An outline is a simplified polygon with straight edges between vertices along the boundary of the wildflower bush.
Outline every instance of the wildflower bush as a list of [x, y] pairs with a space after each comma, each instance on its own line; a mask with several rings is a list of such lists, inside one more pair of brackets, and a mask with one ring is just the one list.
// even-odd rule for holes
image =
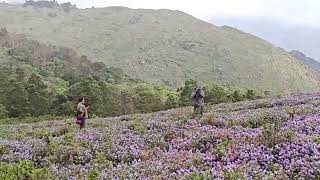
[[201, 119], [192, 118], [192, 108], [182, 108], [148, 114], [140, 114], [117, 117], [89, 119], [85, 130], [80, 130], [71, 118], [64, 121], [46, 121], [27, 123], [0, 124], [0, 179], [191, 179], [195, 180], [216, 179], [320, 179], [320, 117], [319, 113], [320, 94], [299, 94], [280, 98], [264, 99], [211, 106]]

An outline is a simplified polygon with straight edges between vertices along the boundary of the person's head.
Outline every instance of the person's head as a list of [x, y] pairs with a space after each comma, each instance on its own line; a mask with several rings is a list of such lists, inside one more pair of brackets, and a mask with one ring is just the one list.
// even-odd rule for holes
[[84, 104], [85, 102], [84, 96], [80, 96], [78, 100], [78, 102]]

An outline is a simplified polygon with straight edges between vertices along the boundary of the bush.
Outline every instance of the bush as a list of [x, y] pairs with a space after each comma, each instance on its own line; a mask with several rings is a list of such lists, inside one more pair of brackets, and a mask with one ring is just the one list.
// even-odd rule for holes
[[0, 155], [1, 155], [5, 154], [9, 152], [9, 147], [6, 145], [4, 145], [0, 144]]
[[290, 141], [291, 140], [294, 138], [294, 133], [290, 132], [292, 131], [287, 131], [283, 133], [282, 134], [280, 130], [281, 124], [279, 123], [268, 123], [264, 125], [263, 125], [261, 134], [259, 135], [258, 140], [260, 143], [268, 147], [272, 148], [279, 144], [283, 143], [288, 140]]
[[145, 122], [141, 119], [139, 118], [137, 118], [133, 120], [133, 123], [129, 126], [129, 130], [130, 129], [136, 132], [143, 134], [145, 133], [147, 129], [146, 126]]
[[245, 95], [242, 94], [239, 90], [235, 90], [231, 96], [233, 102], [236, 102], [245, 100]]
[[203, 120], [201, 120], [203, 124], [211, 125], [212, 126], [216, 126], [218, 128], [222, 128], [226, 127], [226, 123], [222, 120], [215, 117], [214, 115], [210, 114], [211, 115], [206, 115], [206, 116], [201, 119]]
[[258, 97], [257, 93], [253, 90], [252, 89], [248, 89], [245, 96], [247, 98], [245, 99], [253, 100], [257, 98]]
[[289, 115], [292, 120], [295, 114], [296, 113], [294, 108], [290, 106], [289, 106], [285, 108], [285, 112]]
[[192, 158], [192, 165], [196, 167], [198, 167], [204, 164], [204, 160], [202, 155], [201, 154], [201, 153], [197, 154]]
[[242, 174], [242, 172], [238, 169], [234, 171], [226, 171], [223, 173], [224, 179], [233, 180], [245, 179]]
[[33, 117], [22, 117], [10, 118], [0, 119], [0, 124], [11, 124], [28, 123], [32, 123], [45, 121], [58, 120], [62, 120], [70, 118], [70, 117], [63, 116], [59, 116], [43, 115], [45, 116]]
[[21, 161], [17, 164], [13, 165], [5, 163], [0, 163], [0, 179], [32, 179], [37, 180], [48, 179], [52, 178], [52, 176], [47, 168], [38, 168], [38, 169], [34, 166], [34, 162], [28, 160], [25, 160]]
[[227, 149], [230, 144], [230, 142], [227, 138], [226, 140], [224, 140], [220, 143], [214, 148], [213, 148], [211, 153], [219, 158], [222, 158], [224, 156]]
[[95, 180], [99, 179], [100, 174], [99, 171], [95, 170], [90, 170], [88, 175], [88, 179], [91, 180]]
[[193, 172], [190, 176], [190, 178], [188, 179], [195, 180], [206, 180], [213, 179], [212, 175], [211, 175], [210, 171], [205, 171], [207, 172], [199, 173]]

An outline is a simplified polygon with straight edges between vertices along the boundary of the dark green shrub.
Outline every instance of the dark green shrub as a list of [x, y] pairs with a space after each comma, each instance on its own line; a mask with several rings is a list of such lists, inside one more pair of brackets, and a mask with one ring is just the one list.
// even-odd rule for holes
[[51, 173], [49, 172], [47, 168], [37, 168], [34, 166], [34, 162], [28, 160], [25, 160], [21, 161], [17, 164], [11, 165], [13, 164], [1, 163], [0, 164], [0, 179], [31, 179], [38, 180], [47, 179], [51, 179], [52, 177]]
[[286, 131], [285, 133], [281, 133], [280, 130], [281, 124], [279, 123], [268, 123], [264, 125], [263, 125], [261, 134], [259, 136], [258, 141], [262, 144], [268, 147], [272, 148], [279, 144], [284, 143], [284, 142], [294, 138], [294, 134], [290, 131]]
[[0, 148], [0, 155], [1, 155], [5, 154], [9, 152], [9, 147], [6, 145], [2, 145], [1, 143]]
[[230, 144], [230, 141], [227, 139], [225, 139], [214, 148], [212, 149], [211, 153], [219, 158], [222, 158], [225, 154], [227, 149]]
[[203, 173], [198, 173], [194, 172], [190, 175], [190, 179], [193, 180], [206, 180], [213, 179], [211, 174], [210, 171], [207, 171]]

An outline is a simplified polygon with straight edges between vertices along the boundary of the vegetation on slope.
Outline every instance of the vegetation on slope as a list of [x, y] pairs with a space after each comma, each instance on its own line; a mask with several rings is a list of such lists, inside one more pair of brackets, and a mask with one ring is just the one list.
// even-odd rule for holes
[[319, 133], [320, 121], [319, 111], [320, 93], [315, 94], [300, 94], [278, 99], [265, 99], [235, 103], [226, 103], [212, 106], [202, 119], [192, 119], [192, 108], [181, 108], [149, 114], [142, 114], [108, 118], [88, 119], [85, 131], [79, 131], [72, 120], [22, 124], [4, 124], [0, 126], [0, 179], [191, 179], [195, 180], [214, 179], [320, 179], [320, 137]]
[[67, 13], [59, 8], [35, 8], [4, 4], [0, 4], [0, 26], [5, 26], [11, 31], [28, 34], [32, 38], [51, 45], [71, 47], [77, 51], [87, 55], [92, 60], [106, 63], [108, 65], [122, 68], [129, 76], [145, 80], [149, 82], [172, 87], [181, 87], [186, 79], [195, 79], [207, 83], [217, 83], [261, 90], [292, 92], [299, 91], [310, 91], [319, 89], [319, 74], [311, 70], [297, 61], [284, 51], [258, 38], [229, 27], [217, 27], [199, 20], [179, 11], [159, 10], [136, 10], [120, 7], [81, 9], [74, 9]]
[[[190, 98], [191, 91], [198, 82], [191, 80], [185, 82], [185, 86], [180, 88], [176, 91], [159, 86], [152, 85], [139, 80], [133, 79], [124, 73], [120, 68], [108, 67], [102, 63], [89, 61], [85, 55], [80, 56], [73, 49], [62, 47], [51, 47], [17, 34], [10, 33], [3, 27], [0, 32], [0, 118], [13, 117], [35, 117], [49, 114], [53, 116], [69, 116], [75, 114], [74, 112], [78, 97], [84, 95], [91, 107], [90, 114], [102, 117], [136, 113], [143, 113], [156, 111], [178, 107], [191, 105]], [[246, 91], [217, 85], [206, 87], [207, 96], [206, 101], [209, 103], [216, 103], [259, 98], [255, 91], [249, 89]], [[3, 120], [2, 123], [36, 121], [33, 119], [28, 118], [23, 120], [19, 119]], [[51, 117], [44, 117], [46, 120]]]
[[289, 54], [298, 60], [299, 60], [303, 63], [305, 64], [312, 69], [313, 69], [319, 72], [320, 70], [320, 62], [314, 59], [307, 56], [301, 52], [297, 50], [293, 50], [289, 52]]

